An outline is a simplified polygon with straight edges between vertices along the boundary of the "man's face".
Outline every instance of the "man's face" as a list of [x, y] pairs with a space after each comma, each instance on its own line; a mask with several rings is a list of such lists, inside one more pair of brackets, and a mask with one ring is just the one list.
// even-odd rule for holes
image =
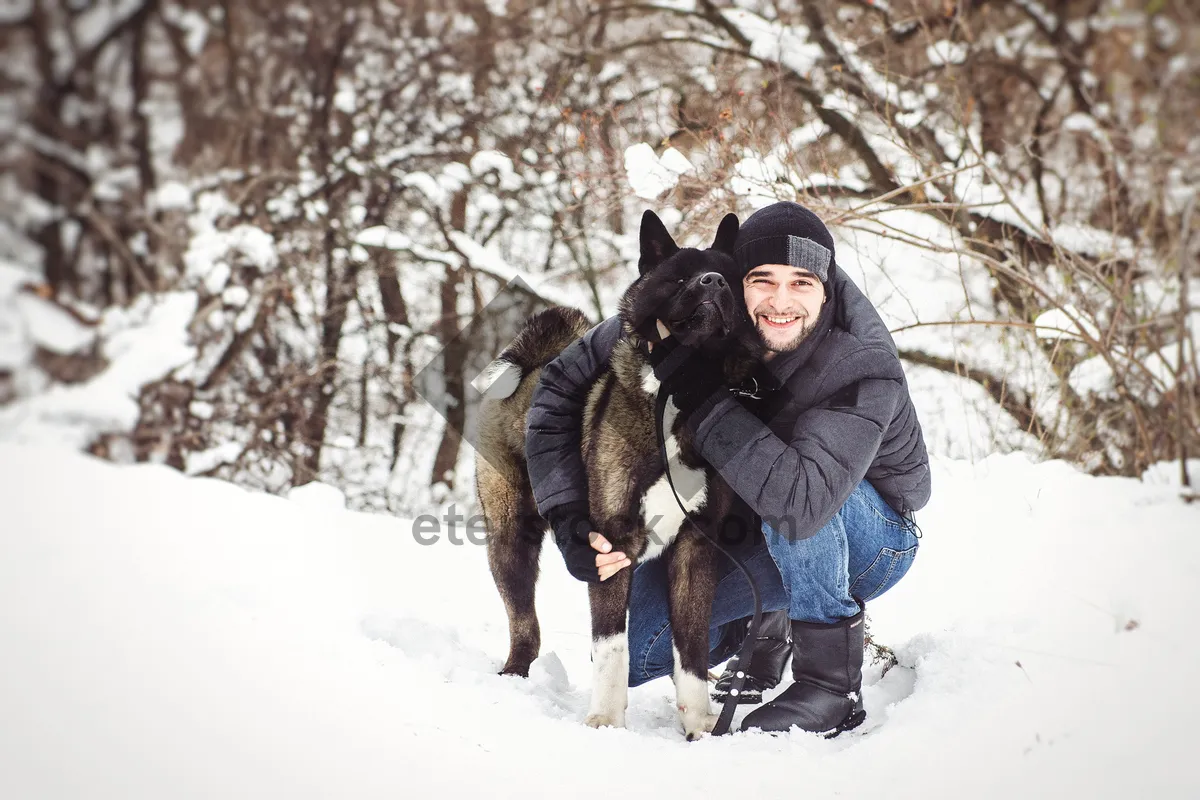
[[795, 349], [813, 329], [825, 298], [824, 286], [814, 274], [788, 265], [768, 264], [752, 268], [743, 279], [744, 295], [747, 309], [770, 352], [768, 357]]

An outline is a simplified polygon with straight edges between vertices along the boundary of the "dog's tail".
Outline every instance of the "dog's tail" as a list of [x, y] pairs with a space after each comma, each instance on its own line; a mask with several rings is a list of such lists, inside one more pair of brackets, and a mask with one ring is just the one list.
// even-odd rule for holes
[[568, 307], [553, 307], [531, 316], [515, 339], [484, 371], [477, 380], [478, 387], [487, 399], [499, 400], [511, 396], [526, 376], [549, 363], [565, 348], [589, 330], [593, 325], [580, 310]]

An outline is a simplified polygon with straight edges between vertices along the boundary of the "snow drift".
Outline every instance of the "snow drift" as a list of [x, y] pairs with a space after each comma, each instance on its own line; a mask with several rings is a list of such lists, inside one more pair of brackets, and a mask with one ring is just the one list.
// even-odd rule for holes
[[1200, 790], [1190, 759], [1200, 746], [1194, 723], [1200, 646], [1190, 632], [1200, 565], [1200, 509], [1183, 504], [1169, 487], [1089, 477], [1061, 463], [1032, 464], [1022, 456], [991, 457], [978, 464], [936, 460], [933, 502], [918, 518], [925, 537], [911, 574], [868, 608], [876, 638], [894, 647], [901, 664], [882, 675], [878, 665], [866, 674], [867, 724], [830, 742], [807, 735], [739, 734], [687, 744], [677, 728], [672, 686], [665, 678], [631, 691], [628, 730], [590, 730], [583, 725], [590, 680], [585, 592], [566, 575], [553, 548], [545, 550], [538, 598], [544, 648], [529, 680], [497, 676], [507, 645], [506, 621], [481, 548], [445, 526], [432, 546], [416, 543], [412, 521], [346, 512], [317, 491], [281, 499], [147, 465], [119, 467], [66, 451], [0, 444], [5, 515], [0, 538], [0, 796], [15, 798], [515, 796], [734, 796], [750, 785], [763, 797], [1195, 797]]

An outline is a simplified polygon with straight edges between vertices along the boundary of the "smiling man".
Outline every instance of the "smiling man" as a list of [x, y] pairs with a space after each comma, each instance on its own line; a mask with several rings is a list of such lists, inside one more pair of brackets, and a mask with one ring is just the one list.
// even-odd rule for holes
[[[794, 684], [744, 719], [742, 729], [785, 731], [793, 727], [830, 736], [855, 727], [865, 719], [861, 696], [865, 603], [884, 593], [906, 574], [917, 552], [919, 534], [912, 517], [930, 498], [930, 475], [926, 448], [894, 343], [875, 308], [836, 265], [832, 236], [815, 213], [785, 201], [759, 210], [741, 226], [734, 255], [742, 272], [745, 304], [766, 347], [755, 398], [736, 396], [662, 325], [651, 355], [656, 375], [694, 435], [698, 450], [744, 502], [745, 516], [763, 536], [746, 543], [741, 556], [756, 579], [767, 615], [750, 665], [729, 668], [716, 685], [718, 699], [729, 686], [734, 668], [746, 669], [747, 683], [740, 702], [761, 702], [763, 691], [777, 686], [790, 655]], [[580, 449], [582, 412], [588, 389], [605, 364], [621, 329], [615, 317], [594, 328], [544, 369], [529, 412], [526, 455], [538, 512], [550, 522], [571, 574], [584, 581], [604, 580], [631, 563], [595, 532], [587, 511], [587, 487]], [[630, 686], [672, 673], [674, 663], [668, 619], [666, 570], [660, 559], [637, 564], [632, 581], [629, 626]], [[723, 573], [714, 596], [710, 628], [711, 664], [723, 662], [739, 648], [754, 601], [744, 576], [722, 560]]]
[[814, 328], [818, 315], [826, 297], [821, 279], [815, 273], [783, 264], [766, 264], [753, 269], [744, 277], [744, 293], [746, 305], [768, 349], [765, 358], [770, 359], [778, 353], [794, 350]]

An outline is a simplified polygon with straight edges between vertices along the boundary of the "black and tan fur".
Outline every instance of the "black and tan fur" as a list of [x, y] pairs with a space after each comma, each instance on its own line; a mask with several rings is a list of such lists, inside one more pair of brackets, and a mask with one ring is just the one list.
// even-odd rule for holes
[[[733, 214], [723, 220], [711, 250], [679, 249], [652, 211], [642, 218], [640, 276], [621, 298], [620, 310], [625, 336], [614, 346], [608, 370], [592, 385], [584, 413], [582, 449], [588, 478], [590, 515], [602, 535], [634, 561], [660, 556], [668, 560], [670, 619], [676, 656], [675, 679], [678, 704], [686, 735], [690, 740], [711, 729], [715, 721], [707, 698], [708, 632], [715, 581], [715, 548], [686, 522], [667, 486], [655, 431], [654, 406], [658, 385], [644, 355], [646, 344], [660, 341], [654, 320], [661, 318], [683, 343], [695, 346], [733, 386], [753, 367], [760, 345], [746, 313], [731, 253], [738, 226]], [[552, 308], [532, 318], [509, 348], [489, 368], [492, 388], [482, 406], [476, 488], [487, 522], [489, 563], [510, 620], [510, 652], [502, 673], [525, 675], [541, 644], [534, 602], [539, 557], [547, 523], [538, 515], [525, 467], [525, 419], [542, 367], [590, 327], [585, 317], [574, 309]], [[632, 568], [623, 569], [604, 582], [588, 584], [592, 622], [594, 684], [587, 724], [623, 726], [627, 700], [628, 654], [625, 637]], [[675, 485], [696, 521], [715, 534], [735, 499], [727, 485], [694, 451], [689, 437], [668, 402], [665, 423]], [[661, 519], [650, 529], [646, 523], [658, 514]]]

